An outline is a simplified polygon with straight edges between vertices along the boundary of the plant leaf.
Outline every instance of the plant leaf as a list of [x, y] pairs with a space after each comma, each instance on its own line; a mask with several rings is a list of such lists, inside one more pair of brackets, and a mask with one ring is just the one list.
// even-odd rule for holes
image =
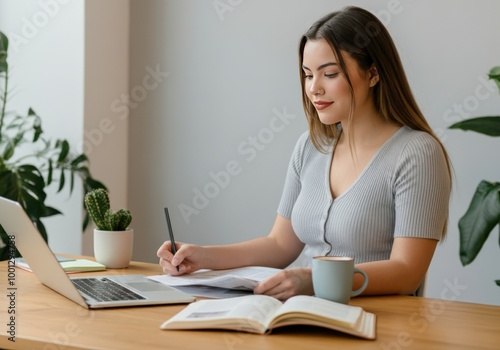
[[14, 144], [11, 140], [7, 140], [4, 151], [2, 157], [4, 160], [8, 160], [14, 155], [14, 151], [15, 149]]
[[70, 164], [72, 168], [73, 167], [76, 168], [80, 163], [88, 161], [88, 157], [84, 154], [80, 154], [80, 155], [76, 157], [76, 158], [72, 160]]
[[48, 217], [56, 215], [62, 214], [59, 210], [49, 206], [46, 206], [45, 209], [45, 213], [41, 216], [44, 217]]
[[464, 266], [471, 263], [476, 257], [490, 233], [500, 220], [500, 183], [492, 183], [482, 180], [478, 186], [467, 211], [459, 221], [460, 241], [460, 257], [461, 261]]
[[61, 140], [57, 142], [58, 146], [59, 148], [60, 146], [61, 151], [58, 158], [58, 162], [60, 163], [64, 162], [69, 152], [69, 143], [65, 140]]
[[[16, 187], [17, 193], [17, 197], [12, 199], [16, 200], [22, 204], [33, 200], [41, 203], [40, 206], [41, 209], [36, 211], [36, 216], [42, 215], [44, 211], [46, 195], [45, 190], [45, 182], [43, 177], [39, 170], [34, 166], [29, 164], [25, 164], [18, 167], [17, 172]], [[38, 208], [38, 203], [33, 206]], [[25, 209], [28, 209], [24, 206]]]
[[497, 86], [500, 90], [500, 66], [496, 66], [491, 69], [488, 75], [489, 79], [493, 80], [497, 85]]
[[60, 172], [59, 185], [57, 193], [58, 192], [59, 192], [64, 188], [65, 182], [65, 171], [63, 167]]
[[485, 116], [464, 120], [449, 126], [449, 129], [460, 129], [466, 131], [473, 131], [487, 135], [492, 136], [500, 136], [500, 116]]
[[8, 69], [7, 56], [8, 44], [9, 42], [7, 36], [5, 36], [1, 31], [0, 34], [0, 73], [2, 72], [6, 72]]
[[0, 172], [0, 195], [3, 197], [14, 200], [17, 200], [18, 186], [17, 176], [9, 168]]
[[53, 175], [53, 163], [51, 159], [49, 159], [48, 162], [48, 166], [47, 181], [47, 185], [50, 185], [52, 183]]
[[33, 136], [33, 143], [37, 141], [42, 134], [43, 132], [41, 125], [41, 120], [37, 115], [37, 120], [36, 118], [33, 124], [34, 135]]
[[70, 188], [69, 193], [71, 194], [73, 192], [74, 186], [74, 173], [72, 170], [70, 173]]
[[497, 280], [495, 281], [498, 286], [500, 286], [500, 280]]

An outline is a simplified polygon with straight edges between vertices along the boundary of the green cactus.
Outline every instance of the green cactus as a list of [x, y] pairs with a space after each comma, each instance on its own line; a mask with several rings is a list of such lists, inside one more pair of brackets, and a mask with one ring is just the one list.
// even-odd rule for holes
[[106, 212], [110, 210], [110, 203], [108, 193], [103, 189], [98, 189], [87, 193], [84, 200], [85, 205], [90, 216], [98, 229], [103, 230], [109, 230], [105, 216]]
[[116, 211], [112, 211], [110, 208], [110, 202], [108, 194], [105, 189], [98, 189], [87, 193], [84, 199], [85, 205], [90, 216], [98, 229], [106, 231], [122, 231], [127, 229], [132, 219], [132, 216], [129, 210], [123, 209]]
[[105, 215], [105, 219], [109, 227], [111, 227], [113, 231], [118, 231], [125, 230], [131, 222], [132, 218], [130, 211], [125, 209], [121, 209], [117, 211], [108, 210]]

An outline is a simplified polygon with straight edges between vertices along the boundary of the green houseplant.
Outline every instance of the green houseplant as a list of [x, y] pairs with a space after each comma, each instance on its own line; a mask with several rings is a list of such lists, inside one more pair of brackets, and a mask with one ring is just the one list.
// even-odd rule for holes
[[[460, 241], [460, 257], [461, 261], [464, 266], [471, 263], [477, 256], [493, 229], [500, 223], [500, 183], [483, 180], [479, 184], [469, 206], [469, 208], [459, 221]], [[467, 130], [473, 131], [495, 137], [500, 136], [500, 116], [485, 116], [466, 120], [453, 124], [448, 128]], [[500, 90], [500, 65], [491, 69], [488, 75], [490, 79], [494, 81]], [[500, 286], [500, 280], [496, 280], [496, 284]]]
[[128, 266], [132, 257], [133, 249], [133, 229], [128, 227], [132, 220], [132, 216], [129, 210], [124, 209], [120, 209], [116, 211], [111, 210], [109, 197], [107, 191], [101, 188], [88, 192], [85, 196], [84, 202], [90, 216], [96, 227], [94, 230], [94, 253], [96, 260], [109, 268], [123, 268]]
[[[58, 210], [46, 204], [46, 190], [50, 185], [57, 186], [58, 193], [68, 186], [72, 194], [75, 184], [75, 177], [81, 179], [85, 193], [97, 188], [105, 188], [104, 184], [92, 177], [89, 168], [89, 160], [85, 154], [72, 154], [68, 140], [62, 139], [52, 140], [45, 137], [42, 127], [42, 118], [30, 107], [25, 115], [7, 110], [9, 71], [9, 66], [7, 60], [8, 38], [0, 31], [0, 196], [8, 198], [19, 202], [44, 238], [48, 241], [48, 235], [41, 219], [62, 213]], [[8, 252], [6, 246], [9, 240], [5, 231], [0, 224], [0, 238], [3, 243], [0, 247], [0, 260], [8, 259]], [[85, 214], [83, 229], [87, 227], [89, 220], [88, 213]]]

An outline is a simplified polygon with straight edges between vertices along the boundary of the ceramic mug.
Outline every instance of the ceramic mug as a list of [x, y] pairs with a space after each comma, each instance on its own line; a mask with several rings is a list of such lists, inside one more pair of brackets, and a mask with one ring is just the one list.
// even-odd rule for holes
[[[345, 304], [349, 303], [350, 298], [361, 294], [366, 288], [368, 284], [368, 277], [364, 270], [354, 267], [354, 259], [350, 257], [324, 256], [318, 256], [313, 258], [312, 263], [312, 279], [315, 296], [324, 299]], [[364, 281], [361, 287], [356, 290], [352, 291], [353, 277], [356, 272], [364, 276]]]

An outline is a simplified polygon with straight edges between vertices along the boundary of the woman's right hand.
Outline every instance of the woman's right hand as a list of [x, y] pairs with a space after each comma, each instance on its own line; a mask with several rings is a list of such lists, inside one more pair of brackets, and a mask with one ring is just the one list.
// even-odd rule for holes
[[[172, 254], [171, 243], [170, 241], [165, 241], [160, 247], [157, 252], [157, 256], [160, 258], [159, 263], [162, 267], [164, 273], [171, 275], [181, 275], [191, 273], [202, 268], [201, 264], [203, 260], [203, 252], [204, 248], [201, 246], [179, 242], [176, 242], [177, 251], [175, 255]], [[179, 267], [179, 271], [177, 271], [177, 267]]]

